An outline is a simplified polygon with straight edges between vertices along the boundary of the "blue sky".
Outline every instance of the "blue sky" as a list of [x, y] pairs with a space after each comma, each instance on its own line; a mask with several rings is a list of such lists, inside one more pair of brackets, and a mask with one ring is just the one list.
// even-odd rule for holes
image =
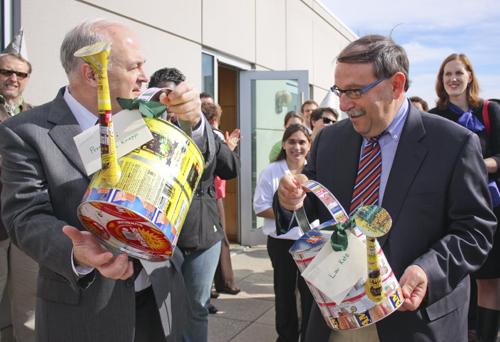
[[373, 1], [354, 1], [355, 6], [349, 6], [348, 2], [336, 0], [322, 0], [326, 7], [355, 33], [359, 36], [373, 33], [387, 35], [391, 33], [392, 38], [406, 49], [410, 60], [410, 76], [411, 84], [408, 92], [409, 96], [418, 95], [425, 99], [431, 108], [434, 106], [436, 97], [434, 90], [436, 75], [442, 60], [452, 53], [457, 52], [465, 53], [471, 60], [481, 88], [481, 98], [500, 98], [500, 2], [496, 0], [478, 0], [474, 1], [452, 0], [430, 0], [408, 1], [381, 0]]

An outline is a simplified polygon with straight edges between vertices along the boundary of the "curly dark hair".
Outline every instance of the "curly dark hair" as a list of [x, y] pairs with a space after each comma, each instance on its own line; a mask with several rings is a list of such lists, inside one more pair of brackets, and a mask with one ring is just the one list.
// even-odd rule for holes
[[174, 82], [176, 85], [184, 81], [186, 78], [184, 74], [176, 68], [163, 68], [156, 71], [151, 75], [149, 85], [148, 83], [148, 88], [155, 87], [162, 88], [164, 82]]

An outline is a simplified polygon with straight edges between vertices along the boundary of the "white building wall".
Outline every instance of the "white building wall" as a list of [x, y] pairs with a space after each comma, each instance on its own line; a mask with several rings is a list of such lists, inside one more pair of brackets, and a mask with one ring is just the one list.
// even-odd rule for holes
[[251, 62], [255, 61], [255, 0], [241, 0], [237, 1], [231, 0], [202, 0], [203, 14], [203, 25], [202, 42], [206, 46], [226, 53]]
[[287, 25], [286, 6], [287, 0], [256, 0], [256, 56], [255, 63], [264, 70], [284, 70], [287, 66], [286, 59], [287, 47], [286, 31]]
[[131, 27], [140, 37], [147, 60], [146, 69], [148, 75], [163, 66], [175, 66], [184, 72], [193, 86], [201, 88], [201, 50], [206, 48], [248, 63], [258, 70], [309, 70], [309, 76], [315, 99], [320, 102], [332, 82], [333, 60], [343, 46], [357, 37], [316, 0], [190, 0], [181, 1], [165, 0], [144, 0], [138, 3], [119, 0], [89, 0], [84, 2], [75, 0], [23, 0], [21, 4], [21, 22], [26, 35], [29, 57], [33, 67], [33, 73], [24, 97], [33, 104], [40, 104], [52, 99], [60, 87], [66, 84], [66, 78], [59, 61], [59, 47], [66, 32], [84, 19], [105, 18], [121, 21]]
[[313, 70], [313, 22], [318, 19], [315, 18], [307, 5], [303, 1], [297, 0], [288, 0], [286, 13], [287, 21], [287, 31], [286, 35], [287, 47], [286, 51], [287, 57], [287, 61], [286, 70], [309, 70], [310, 83], [312, 82]]
[[102, 8], [103, 10], [116, 13], [124, 17], [131, 18], [140, 24], [146, 26], [150, 26], [182, 37], [197, 42], [201, 42], [201, 18], [202, 8], [200, 0], [171, 1], [155, 0], [132, 1], [114, 0], [87, 0], [86, 2], [98, 8]]

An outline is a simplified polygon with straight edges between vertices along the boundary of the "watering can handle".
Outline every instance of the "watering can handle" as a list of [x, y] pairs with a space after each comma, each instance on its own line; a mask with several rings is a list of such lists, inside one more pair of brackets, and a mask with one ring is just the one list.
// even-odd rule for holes
[[[317, 228], [321, 229], [323, 227], [338, 223], [348, 221], [348, 215], [340, 203], [328, 189], [320, 183], [309, 179], [305, 184], [302, 185], [306, 191], [312, 192], [318, 199], [328, 210], [332, 217], [332, 219], [323, 223]], [[304, 207], [294, 211], [294, 215], [299, 225], [303, 232], [311, 230], [312, 228], [308, 220]]]

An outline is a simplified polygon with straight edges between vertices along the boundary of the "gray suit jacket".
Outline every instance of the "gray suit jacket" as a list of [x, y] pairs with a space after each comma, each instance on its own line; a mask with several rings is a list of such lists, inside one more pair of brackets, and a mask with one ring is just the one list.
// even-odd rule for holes
[[[5, 109], [5, 108], [2, 104], [2, 99], [0, 95], [0, 122], [2, 122], [9, 118], [10, 118], [10, 116]], [[2, 221], [0, 219], [0, 241], [5, 240], [9, 237], [8, 236], [5, 228], [3, 225]], [[26, 111], [32, 109], [31, 105], [23, 101], [23, 102], [20, 107], [22, 111]], [[1, 182], [0, 184], [0, 193], [1, 191]], [[1, 157], [0, 159], [0, 164], [1, 162]]]
[[[135, 321], [135, 296], [133, 280], [119, 281], [104, 278], [96, 271], [89, 277], [78, 279], [72, 270], [71, 259], [72, 243], [62, 232], [62, 227], [67, 224], [83, 229], [76, 216], [76, 209], [89, 182], [73, 140], [74, 136], [82, 131], [63, 98], [62, 88], [56, 98], [52, 101], [8, 120], [0, 126], [0, 152], [3, 158], [2, 183], [2, 218], [13, 242], [40, 264], [36, 321], [38, 341], [62, 342], [71, 341], [133, 341]], [[171, 340], [177, 340], [179, 331], [175, 329], [182, 326], [186, 298], [181, 272], [182, 256], [177, 255], [171, 262], [167, 262], [153, 272], [151, 279], [158, 307], [163, 307], [164, 327]]]
[[[387, 209], [394, 221], [389, 235], [378, 239], [398, 280], [409, 265], [416, 264], [424, 268], [429, 280], [427, 297], [421, 308], [415, 312], [397, 312], [377, 324], [378, 333], [381, 341], [467, 341], [467, 313], [469, 298], [469, 273], [479, 269], [491, 247], [497, 221], [490, 208], [485, 166], [481, 156], [480, 145], [476, 135], [450, 121], [418, 111], [412, 105], [400, 139], [381, 205]], [[316, 138], [304, 173], [323, 184], [333, 192], [344, 208], [349, 208], [356, 176], [362, 137], [355, 132], [350, 120], [344, 120], [322, 130]], [[324, 341], [329, 332], [316, 305], [314, 304], [308, 327], [308, 341]], [[330, 218], [320, 205], [313, 203], [312, 207], [317, 209], [316, 215], [325, 220]]]

